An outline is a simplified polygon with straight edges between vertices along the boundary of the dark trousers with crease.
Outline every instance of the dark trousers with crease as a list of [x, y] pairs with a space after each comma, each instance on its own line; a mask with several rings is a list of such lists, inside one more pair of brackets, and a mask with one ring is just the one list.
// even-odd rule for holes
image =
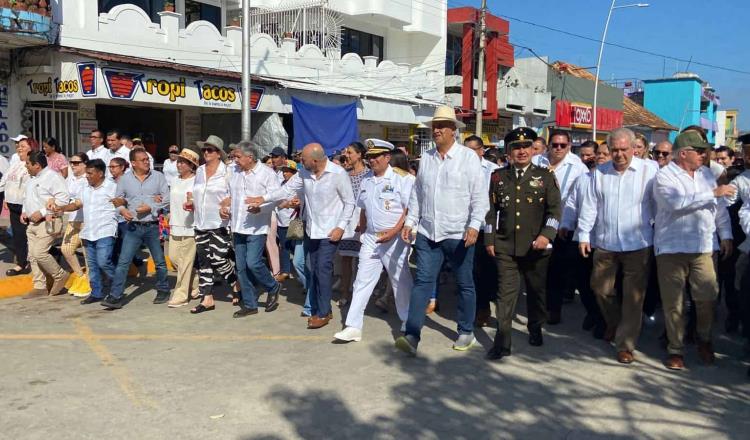
[[528, 322], [527, 327], [530, 332], [540, 331], [547, 319], [546, 294], [547, 271], [550, 259], [550, 251], [530, 251], [526, 256], [518, 257], [505, 254], [498, 254], [495, 261], [497, 266], [499, 290], [496, 303], [497, 307], [498, 332], [495, 337], [495, 344], [507, 349], [511, 349], [512, 320], [514, 316], [519, 295], [521, 277], [525, 281]]
[[549, 312], [560, 314], [564, 298], [574, 296], [575, 274], [575, 269], [573, 265], [576, 261], [576, 256], [578, 253], [577, 243], [567, 239], [563, 239], [556, 237], [553, 244], [553, 248], [549, 264], [549, 269], [547, 275], [547, 308]]

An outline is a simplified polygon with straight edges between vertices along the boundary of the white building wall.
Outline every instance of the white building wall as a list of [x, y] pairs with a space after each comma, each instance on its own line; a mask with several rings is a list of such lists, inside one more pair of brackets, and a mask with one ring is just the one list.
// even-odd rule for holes
[[716, 111], [717, 126], [717, 130], [715, 136], [715, 141], [716, 145], [726, 145], [726, 133], [727, 111]]
[[[385, 40], [385, 60], [376, 66], [368, 64], [355, 54], [343, 54], [339, 57], [324, 54], [319, 48], [308, 44], [296, 50], [294, 41], [280, 47], [268, 36], [257, 34], [251, 39], [252, 73], [291, 79], [303, 79], [330, 86], [345, 87], [366, 92], [371, 91], [411, 98], [418, 95], [430, 100], [442, 101], [444, 97], [444, 72], [447, 0], [432, 0], [428, 8], [421, 2], [402, 0], [332, 0], [328, 6], [344, 14], [344, 26], [383, 36]], [[145, 12], [133, 5], [121, 5], [101, 14], [97, 12], [97, 0], [66, 0], [53, 3], [54, 14], [61, 27], [59, 42], [64, 46], [210, 68], [239, 71], [241, 64], [241, 28], [228, 27], [220, 30], [207, 22], [199, 21], [182, 28], [182, 16], [176, 13], [160, 12], [160, 23], [153, 23]], [[252, 3], [253, 7], [274, 7], [306, 3], [295, 0], [276, 1], [257, 0]]]

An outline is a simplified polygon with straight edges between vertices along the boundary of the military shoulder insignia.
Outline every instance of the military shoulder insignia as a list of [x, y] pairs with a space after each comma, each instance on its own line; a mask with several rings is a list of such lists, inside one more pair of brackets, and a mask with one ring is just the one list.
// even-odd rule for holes
[[409, 175], [409, 172], [400, 168], [396, 167], [392, 167], [393, 170], [395, 174], [396, 174], [403, 177], [404, 176]]

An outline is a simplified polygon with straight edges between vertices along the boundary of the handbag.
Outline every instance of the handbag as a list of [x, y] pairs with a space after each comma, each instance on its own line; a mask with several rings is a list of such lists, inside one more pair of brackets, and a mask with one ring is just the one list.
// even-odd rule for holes
[[301, 212], [297, 211], [298, 215], [290, 221], [287, 231], [286, 240], [303, 240], [305, 233], [305, 222], [301, 218]]

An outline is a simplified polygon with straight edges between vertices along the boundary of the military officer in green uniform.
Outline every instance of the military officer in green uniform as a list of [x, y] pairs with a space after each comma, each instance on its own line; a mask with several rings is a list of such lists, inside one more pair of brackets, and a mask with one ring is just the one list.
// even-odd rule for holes
[[487, 353], [487, 359], [494, 360], [510, 355], [512, 324], [520, 288], [520, 277], [524, 278], [527, 296], [529, 343], [534, 346], [543, 345], [542, 326], [546, 320], [546, 283], [548, 263], [553, 241], [557, 233], [561, 216], [561, 199], [559, 187], [554, 174], [547, 169], [531, 164], [533, 141], [538, 137], [531, 128], [521, 127], [510, 132], [505, 138], [505, 146], [510, 155], [512, 163], [509, 167], [497, 170], [492, 174], [490, 186], [490, 209], [486, 218], [484, 241], [488, 254], [494, 257], [498, 269], [499, 289], [497, 302], [498, 328], [492, 349]]

